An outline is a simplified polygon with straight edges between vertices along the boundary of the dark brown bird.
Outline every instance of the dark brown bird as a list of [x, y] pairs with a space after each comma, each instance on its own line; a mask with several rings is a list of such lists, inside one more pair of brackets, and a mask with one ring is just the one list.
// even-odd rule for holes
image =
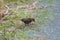
[[20, 20], [26, 24], [24, 25], [31, 23], [32, 21], [35, 22], [35, 19], [33, 18], [24, 18]]

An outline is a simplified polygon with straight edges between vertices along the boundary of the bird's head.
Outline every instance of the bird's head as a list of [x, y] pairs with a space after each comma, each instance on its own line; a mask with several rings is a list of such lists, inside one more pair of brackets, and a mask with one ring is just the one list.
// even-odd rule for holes
[[35, 22], [35, 19], [32, 19], [33, 22]]

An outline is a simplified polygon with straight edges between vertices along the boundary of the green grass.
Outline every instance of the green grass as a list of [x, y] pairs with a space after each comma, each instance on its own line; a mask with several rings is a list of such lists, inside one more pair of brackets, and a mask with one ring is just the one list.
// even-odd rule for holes
[[[11, 13], [11, 15], [6, 15], [4, 18], [5, 21], [0, 22], [0, 31], [1, 29], [3, 33], [0, 35], [0, 40], [3, 40], [6, 36], [6, 39], [11, 40], [28, 40], [29, 38], [29, 37], [26, 31], [33, 30], [39, 32], [40, 32], [41, 29], [40, 29], [38, 25], [43, 25], [47, 23], [47, 20], [52, 21], [54, 19], [53, 16], [52, 12], [53, 13], [52, 11], [54, 10], [52, 8], [48, 8], [38, 9], [36, 12], [32, 13], [27, 13], [26, 14], [25, 9], [22, 9], [12, 8], [12, 10], [7, 13]], [[36, 22], [35, 23], [31, 23], [31, 25], [25, 26], [25, 25], [22, 21], [21, 23], [21, 18], [29, 18], [27, 17], [31, 17], [35, 18]], [[5, 0], [5, 1], [9, 1], [12, 2], [10, 1], [14, 2], [15, 1], [15, 2], [19, 0]], [[24, 2], [29, 1], [31, 0], [22, 0]], [[16, 30], [11, 29], [13, 26], [15, 29]], [[46, 2], [51, 2], [49, 0]], [[52, 17], [53, 19], [51, 19]], [[46, 19], [46, 17], [47, 17], [47, 18]], [[7, 31], [7, 29], [8, 29], [8, 30]], [[5, 30], [5, 31], [4, 32], [4, 30]], [[4, 35], [4, 33], [5, 33], [5, 34]]]

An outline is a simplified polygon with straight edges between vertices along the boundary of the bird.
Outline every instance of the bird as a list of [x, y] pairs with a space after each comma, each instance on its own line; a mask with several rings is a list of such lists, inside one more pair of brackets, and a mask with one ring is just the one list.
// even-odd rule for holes
[[35, 19], [33, 18], [23, 18], [20, 20], [26, 24], [24, 25], [27, 25], [31, 23], [31, 22], [35, 22]]

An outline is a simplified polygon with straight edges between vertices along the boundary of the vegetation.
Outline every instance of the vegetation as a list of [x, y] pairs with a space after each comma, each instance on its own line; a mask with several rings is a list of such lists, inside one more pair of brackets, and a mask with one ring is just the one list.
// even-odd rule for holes
[[[33, 4], [35, 1], [39, 1], [42, 2], [42, 0], [33, 0], [33, 1], [32, 0], [3, 0], [3, 1], [0, 1], [0, 8], [4, 10], [0, 10], [0, 16], [2, 14], [6, 15], [3, 18], [0, 19], [0, 40], [30, 40], [31, 39], [32, 40], [32, 37], [31, 36], [29, 36], [28, 31], [32, 30], [31, 31], [36, 31], [39, 32], [40, 31], [40, 29], [38, 25], [43, 25], [43, 24], [47, 24], [48, 21], [47, 20], [49, 20], [52, 21], [53, 19], [50, 18], [50, 16], [53, 17], [53, 14], [52, 14], [53, 12], [50, 12], [54, 10], [52, 8], [46, 8], [41, 6], [42, 8], [39, 7], [39, 6], [38, 7], [37, 6], [36, 7], [33, 5], [33, 8], [31, 4], [28, 4], [28, 3], [32, 3]], [[36, 21], [35, 23], [32, 22], [29, 26], [25, 26], [24, 23], [21, 20], [22, 18], [34, 18]], [[49, 0], [46, 0], [47, 3], [51, 3], [52, 1]], [[29, 5], [31, 6], [30, 8]], [[28, 7], [26, 5], [28, 5]], [[23, 7], [21, 7], [22, 5]], [[34, 9], [34, 7], [36, 8]], [[26, 11], [28, 11], [27, 13]], [[39, 38], [38, 40], [40, 40]], [[5, 14], [5, 13], [7, 13]], [[38, 3], [37, 3], [38, 4]], [[25, 7], [26, 6], [26, 7]], [[27, 8], [26, 7], [27, 7]], [[37, 39], [37, 38], [36, 38]]]

